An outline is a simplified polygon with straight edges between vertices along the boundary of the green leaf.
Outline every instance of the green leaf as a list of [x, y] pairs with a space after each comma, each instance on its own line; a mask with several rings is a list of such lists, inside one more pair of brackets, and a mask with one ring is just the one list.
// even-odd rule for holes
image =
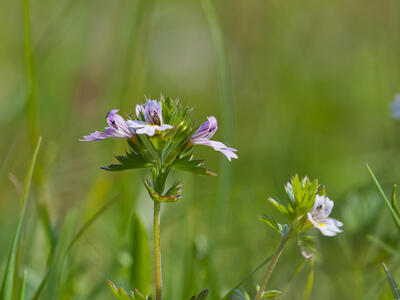
[[230, 294], [229, 299], [230, 300], [248, 300], [252, 299], [250, 297], [244, 289], [240, 288], [241, 289], [236, 289]]
[[203, 166], [204, 164], [202, 160], [196, 160], [194, 159], [192, 154], [183, 157], [177, 160], [173, 163], [173, 168], [180, 170], [189, 172], [205, 176], [216, 176], [216, 173], [215, 173], [204, 167]]
[[160, 196], [155, 190], [153, 186], [153, 183], [147, 179], [145, 179], [144, 182], [144, 184], [151, 198], [155, 201], [160, 202], [165, 202], [163, 203], [170, 202], [174, 202], [178, 201], [181, 197], [181, 194], [171, 195], [166, 194]]
[[[131, 217], [131, 228], [130, 232], [131, 242], [131, 254], [133, 263], [130, 269], [131, 284], [137, 288], [145, 293], [149, 292], [149, 284], [151, 280], [151, 263], [149, 245], [149, 241], [147, 233], [145, 228], [142, 222], [137, 214], [133, 213]], [[136, 297], [138, 299], [142, 299], [137, 296]]]
[[268, 215], [263, 215], [265, 216], [262, 216], [258, 219], [261, 221], [268, 225], [268, 226], [277, 232], [280, 233], [279, 226], [278, 228], [278, 223], [276, 221], [272, 216]]
[[20, 300], [24, 300], [25, 298], [26, 281], [27, 275], [27, 273], [26, 269], [23, 273], [23, 275], [21, 283], [20, 293], [18, 299]]
[[269, 290], [264, 292], [262, 298], [265, 299], [279, 299], [279, 298], [282, 294], [282, 292], [278, 290]]
[[393, 297], [395, 300], [399, 300], [400, 298], [400, 291], [397, 284], [392, 275], [390, 271], [384, 263], [382, 263], [387, 277], [388, 282], [390, 286], [393, 296]]
[[276, 200], [270, 197], [266, 200], [275, 207], [278, 211], [287, 216], [289, 214], [287, 209], [284, 205], [280, 203]]
[[260, 220], [261, 221], [265, 223], [269, 226], [274, 230], [283, 236], [284, 236], [288, 233], [289, 227], [287, 224], [281, 224], [276, 221], [272, 216], [268, 215], [264, 215], [259, 218]]
[[400, 211], [396, 197], [396, 194], [397, 184], [394, 184], [392, 192], [391, 201], [391, 203], [398, 217], [400, 217]]
[[369, 166], [370, 165], [366, 164], [367, 169], [371, 176], [375, 184], [376, 185], [381, 196], [385, 202], [391, 213], [394, 221], [400, 231], [400, 218], [386, 196], [386, 195], [383, 190], [376, 177], [372, 170]]
[[207, 298], [208, 294], [208, 289], [206, 289], [202, 291], [196, 296], [192, 296], [190, 300], [205, 300]]
[[5, 272], [1, 289], [0, 294], [0, 300], [11, 300], [13, 291], [15, 285], [14, 281], [16, 269], [17, 255], [19, 244], [21, 234], [22, 226], [24, 219], [27, 201], [29, 195], [31, 184], [32, 179], [38, 154], [42, 139], [42, 137], [39, 137], [36, 146], [30, 165], [26, 178], [22, 198], [20, 205], [18, 214], [17, 225], [12, 244], [11, 250], [7, 262]]
[[151, 296], [144, 296], [138, 289], [134, 289], [134, 291], [127, 292], [123, 289], [120, 287], [118, 287], [110, 281], [108, 279], [108, 284], [111, 289], [111, 290], [115, 296], [122, 300], [133, 300], [131, 299], [138, 300], [151, 300]]
[[133, 293], [128, 294], [125, 290], [115, 285], [110, 281], [108, 281], [108, 284], [112, 291], [114, 295], [118, 297], [119, 299], [124, 300], [130, 300], [135, 299]]
[[117, 160], [121, 163], [119, 164], [112, 164], [108, 166], [104, 167], [101, 167], [101, 169], [109, 171], [120, 171], [130, 169], [146, 168], [151, 167], [151, 163], [147, 161], [139, 154], [132, 149], [126, 153], [126, 156], [116, 156]]

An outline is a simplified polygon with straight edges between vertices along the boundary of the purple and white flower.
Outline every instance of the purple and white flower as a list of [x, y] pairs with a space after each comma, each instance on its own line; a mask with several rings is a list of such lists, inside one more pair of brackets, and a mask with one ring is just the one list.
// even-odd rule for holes
[[96, 131], [87, 136], [85, 136], [79, 141], [97, 141], [102, 140], [108, 138], [117, 138], [128, 139], [134, 136], [134, 132], [128, 127], [127, 121], [117, 113], [120, 110], [115, 109], [108, 112], [107, 117], [107, 122], [109, 126], [105, 128], [105, 132]]
[[310, 212], [309, 211], [307, 215], [309, 220], [315, 228], [319, 229], [323, 235], [328, 236], [334, 236], [338, 233], [343, 232], [339, 227], [343, 226], [343, 223], [337, 220], [332, 218], [328, 218], [331, 212], [334, 205], [334, 202], [325, 196], [316, 195], [314, 205]]
[[191, 137], [190, 142], [193, 144], [204, 145], [212, 147], [213, 149], [222, 153], [226, 156], [229, 161], [233, 158], [237, 159], [238, 157], [236, 154], [237, 149], [231, 148], [220, 142], [209, 140], [213, 137], [218, 127], [216, 118], [213, 116], [209, 116], [207, 121], [200, 125], [196, 131]]
[[[173, 128], [173, 126], [167, 124], [163, 124], [162, 111], [161, 102], [154, 100], [147, 100], [146, 105], [136, 105], [136, 113], [138, 120], [128, 120], [127, 122], [129, 129], [134, 131], [137, 134], [145, 134], [149, 136], [153, 136], [157, 132], [168, 130]], [[141, 119], [144, 120], [144, 121], [139, 120]]]
[[390, 104], [392, 112], [392, 118], [395, 119], [400, 119], [400, 93], [396, 94], [395, 93], [394, 99]]

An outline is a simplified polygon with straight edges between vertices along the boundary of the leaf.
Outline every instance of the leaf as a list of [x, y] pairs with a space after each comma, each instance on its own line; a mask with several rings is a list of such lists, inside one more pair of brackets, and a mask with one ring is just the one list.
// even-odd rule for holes
[[268, 215], [263, 215], [265, 216], [262, 216], [258, 219], [268, 225], [270, 227], [277, 232], [280, 233], [279, 226], [278, 228], [278, 223], [276, 221], [272, 216]]
[[387, 278], [388, 282], [390, 286], [393, 296], [393, 297], [395, 300], [399, 300], [400, 298], [400, 291], [397, 284], [392, 275], [390, 271], [384, 263], [381, 264], [383, 265]]
[[265, 299], [278, 299], [282, 294], [282, 292], [278, 290], [269, 290], [264, 292], [262, 298]]
[[151, 300], [151, 296], [144, 296], [138, 289], [134, 289], [134, 291], [127, 292], [123, 289], [120, 287], [118, 287], [109, 280], [108, 279], [108, 284], [112, 291], [115, 296], [122, 300], [133, 300], [131, 299], [138, 300]]
[[229, 299], [230, 300], [250, 300], [250, 297], [244, 289], [240, 288], [241, 289], [236, 289], [230, 294]]
[[207, 176], [216, 176], [217, 174], [204, 167], [203, 168], [204, 162], [201, 160], [197, 160], [193, 159], [193, 155], [191, 154], [178, 159], [173, 163], [172, 167], [176, 169], [193, 173], [200, 175]]
[[131, 294], [130, 296], [124, 289], [123, 289], [114, 285], [111, 281], [108, 281], [108, 284], [112, 291], [114, 295], [118, 297], [119, 299], [124, 300], [131, 300], [136, 298]]
[[276, 200], [270, 197], [266, 200], [271, 204], [280, 212], [285, 215], [288, 215], [289, 214], [287, 209], [284, 205], [280, 203]]
[[151, 280], [151, 263], [149, 245], [149, 241], [147, 233], [145, 228], [142, 222], [136, 213], [132, 213], [130, 224], [131, 254], [133, 263], [130, 268], [130, 272], [131, 284], [137, 288], [145, 293], [147, 293], [149, 289], [149, 284]]
[[13, 291], [15, 285], [14, 280], [16, 269], [16, 260], [22, 227], [22, 224], [24, 220], [25, 213], [27, 201], [29, 194], [33, 175], [42, 139], [42, 137], [39, 137], [36, 146], [30, 165], [26, 178], [22, 198], [19, 209], [18, 216], [17, 225], [13, 240], [11, 250], [7, 262], [5, 272], [1, 289], [0, 294], [0, 300], [11, 300]]
[[202, 291], [196, 296], [192, 296], [190, 300], [205, 300], [207, 298], [208, 294], [208, 289], [206, 289]]
[[265, 223], [282, 236], [284, 236], [288, 233], [289, 227], [287, 224], [281, 224], [276, 221], [272, 216], [268, 215], [264, 215], [259, 218], [260, 220], [261, 221]]
[[101, 169], [108, 171], [120, 171], [130, 169], [147, 168], [151, 166], [151, 163], [150, 163], [144, 159], [141, 155], [136, 152], [131, 148], [126, 154], [126, 156], [116, 156], [117, 160], [121, 163], [119, 164], [112, 164], [105, 167], [101, 167]]
[[181, 197], [181, 194], [173, 195], [162, 195], [160, 196], [154, 189], [152, 182], [146, 179], [144, 180], [144, 184], [150, 196], [154, 201], [166, 203], [167, 202], [174, 202], [178, 201]]
[[367, 169], [373, 180], [378, 189], [379, 192], [385, 203], [389, 209], [392, 215], [393, 219], [399, 230], [400, 230], [400, 216], [398, 216], [395, 210], [389, 201], [384, 192], [375, 175], [372, 170], [369, 166], [370, 165], [366, 164]]

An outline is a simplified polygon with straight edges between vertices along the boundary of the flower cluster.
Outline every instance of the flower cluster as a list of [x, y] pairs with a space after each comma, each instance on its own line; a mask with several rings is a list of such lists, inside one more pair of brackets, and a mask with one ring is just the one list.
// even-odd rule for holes
[[279, 223], [271, 215], [263, 215], [260, 219], [283, 236], [289, 235], [297, 239], [297, 242], [301, 249], [302, 254], [308, 258], [314, 251], [312, 237], [302, 234], [313, 227], [318, 229], [324, 236], [334, 236], [338, 233], [342, 232], [341, 227], [343, 223], [335, 219], [329, 217], [334, 205], [333, 201], [329, 199], [326, 195], [325, 189], [319, 185], [317, 180], [310, 181], [308, 177], [301, 179], [296, 175], [284, 186], [289, 199], [286, 205], [273, 198], [267, 200], [284, 215], [285, 215], [289, 222], [283, 225]]
[[194, 159], [192, 149], [194, 145], [203, 145], [208, 146], [224, 154], [229, 161], [233, 158], [237, 158], [236, 149], [227, 146], [221, 142], [210, 140], [218, 129], [216, 117], [211, 116], [197, 128], [193, 129], [191, 123], [191, 108], [182, 106], [177, 100], [161, 97], [160, 101], [147, 99], [146, 104], [136, 105], [135, 116], [127, 115], [126, 119], [119, 114], [117, 109], [111, 110], [107, 115], [107, 121], [108, 125], [103, 132], [96, 131], [85, 137], [80, 141], [98, 141], [110, 138], [126, 139], [129, 145], [129, 149], [125, 156], [115, 156], [120, 164], [113, 164], [102, 168], [109, 171], [116, 171], [140, 168], [149, 168], [152, 173], [152, 180], [146, 180], [145, 185], [154, 201], [169, 202], [179, 200], [181, 193], [180, 184], [175, 184], [164, 194], [164, 187], [167, 175], [171, 169], [179, 169], [203, 175], [216, 175], [203, 166], [203, 161]]

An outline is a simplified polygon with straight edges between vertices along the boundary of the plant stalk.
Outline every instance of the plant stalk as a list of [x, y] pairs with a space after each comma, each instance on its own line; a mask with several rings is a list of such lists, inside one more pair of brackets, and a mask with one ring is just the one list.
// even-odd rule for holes
[[262, 297], [265, 289], [268, 283], [272, 273], [279, 258], [282, 252], [285, 245], [289, 238], [289, 233], [282, 237], [282, 238], [278, 248], [276, 250], [269, 265], [266, 273], [262, 283], [258, 291], [254, 300], [260, 300]]
[[156, 291], [156, 300], [161, 300], [162, 298], [162, 280], [161, 259], [160, 236], [160, 209], [161, 203], [156, 201], [154, 201], [154, 221], [153, 225], [154, 235], [154, 255], [155, 269]]

